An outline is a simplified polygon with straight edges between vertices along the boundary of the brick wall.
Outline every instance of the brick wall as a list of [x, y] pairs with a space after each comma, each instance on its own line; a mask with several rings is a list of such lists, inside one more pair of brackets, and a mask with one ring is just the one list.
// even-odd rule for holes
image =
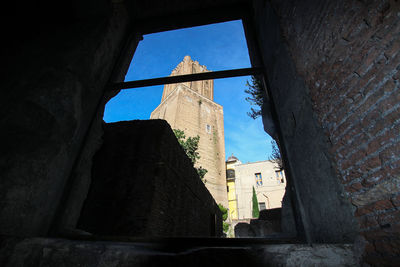
[[[250, 55], [253, 64], [257, 64], [258, 59], [263, 61], [268, 93], [275, 111], [281, 151], [284, 157], [287, 180], [287, 187], [283, 211], [290, 209], [288, 203], [292, 204], [297, 228], [298, 237], [306, 242], [315, 243], [353, 243], [358, 233], [358, 225], [353, 214], [353, 207], [345, 195], [343, 186], [338, 179], [332, 163], [329, 141], [316, 117], [308, 87], [303, 78], [298, 72], [288, 46], [281, 33], [280, 20], [268, 1], [255, 1], [254, 12], [254, 30], [260, 54], [254, 53], [256, 44], [250, 44]], [[263, 122], [268, 113], [263, 112]], [[247, 35], [252, 32], [248, 28]], [[287, 220], [283, 216], [283, 221]]]
[[338, 178], [345, 188], [347, 196], [356, 208], [354, 214], [359, 222], [361, 234], [367, 239], [365, 260], [372, 264], [394, 264], [400, 262], [400, 105], [400, 9], [398, 1], [314, 1], [310, 0], [305, 2], [287, 1], [272, 1], [273, 6], [280, 19], [281, 31], [288, 45], [298, 73], [305, 79], [317, 118], [331, 144], [331, 153]]
[[159, 236], [168, 237], [191, 236], [222, 236], [222, 218], [218, 207], [211, 195], [199, 177], [190, 160], [180, 146], [167, 122], [163, 120], [150, 120], [148, 121], [129, 121], [106, 124], [104, 128], [104, 142], [101, 148], [95, 155], [92, 172], [92, 183], [78, 223], [78, 228], [99, 235], [153, 237]]

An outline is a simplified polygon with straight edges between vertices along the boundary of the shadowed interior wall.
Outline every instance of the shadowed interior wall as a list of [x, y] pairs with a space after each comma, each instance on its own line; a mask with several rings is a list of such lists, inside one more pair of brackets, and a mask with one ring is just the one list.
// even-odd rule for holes
[[[284, 137], [290, 141], [302, 132], [311, 132], [312, 127], [301, 122], [304, 115], [313, 120], [324, 137], [314, 138], [324, 146], [319, 160], [307, 162], [319, 169], [326, 156], [332, 169], [327, 176], [322, 172], [317, 175], [308, 174], [304, 177], [310, 185], [307, 190], [311, 199], [320, 200], [326, 198], [329, 209], [338, 215], [347, 210], [348, 205], [338, 206], [332, 205], [328, 192], [318, 190], [314, 185], [326, 180], [336, 180], [345, 190], [336, 190], [337, 186], [332, 187], [331, 191], [337, 191], [342, 203], [348, 198], [352, 203], [351, 214], [358, 222], [363, 241], [357, 245], [365, 246], [366, 261], [372, 264], [395, 264], [399, 262], [400, 202], [400, 141], [399, 137], [400, 91], [399, 87], [400, 35], [400, 5], [398, 1], [316, 1], [311, 0], [299, 2], [291, 1], [272, 1], [272, 9], [276, 12], [279, 28], [271, 30], [268, 23], [272, 21], [271, 14], [259, 12], [259, 25], [260, 43], [269, 49], [263, 55], [280, 118]], [[296, 154], [302, 154], [304, 159], [314, 159], [306, 152], [311, 148], [318, 151], [318, 142], [310, 142], [304, 135], [297, 145], [286, 141], [290, 159], [297, 173], [297, 161], [301, 159], [290, 158]], [[287, 87], [278, 82], [282, 79], [293, 80], [293, 69], [302, 82], [294, 83]], [[285, 52], [294, 64], [288, 69], [281, 65]], [[311, 220], [321, 216], [311, 213], [315, 206], [310, 204], [305, 210]], [[276, 36], [281, 35], [286, 51], [277, 46]], [[298, 96], [300, 83], [307, 98]], [[268, 9], [260, 3], [258, 10]], [[307, 197], [301, 193], [303, 204]], [[329, 232], [335, 231], [336, 227], [330, 227]], [[287, 97], [290, 88], [291, 96]], [[296, 174], [296, 179], [302, 177]], [[308, 106], [306, 111], [304, 103]]]
[[282, 147], [290, 165], [286, 166], [292, 179], [288, 182], [295, 187], [297, 207], [301, 217], [305, 232], [306, 239], [312, 242], [352, 242], [357, 232], [356, 224], [352, 215], [352, 207], [344, 195], [343, 188], [336, 176], [331, 159], [328, 140], [324, 134], [316, 118], [307, 86], [303, 78], [299, 74], [284, 39], [282, 38], [278, 18], [267, 1], [255, 1], [255, 18], [256, 32], [271, 96], [275, 105], [281, 132]]
[[2, 154], [0, 164], [1, 174], [0, 185], [1, 189], [0, 202], [0, 234], [17, 235], [46, 235], [51, 224], [63, 193], [65, 185], [97, 107], [103, 95], [104, 88], [109, 79], [125, 38], [128, 16], [122, 6], [99, 2], [96, 8], [85, 9], [85, 4], [64, 10], [67, 14], [47, 13], [43, 10], [32, 8], [30, 16], [20, 18], [24, 26], [15, 32], [16, 38], [10, 40], [11, 46], [5, 59], [8, 67], [6, 71], [7, 79], [1, 81], [4, 90], [0, 99], [1, 150]]
[[[101, 113], [101, 105], [104, 90], [111, 77], [121, 51], [129, 36], [135, 33], [140, 36], [141, 31], [137, 29], [162, 28], [167, 24], [156, 19], [145, 20], [150, 16], [162, 14], [170, 15], [187, 8], [193, 12], [203, 7], [204, 2], [190, 1], [169, 3], [165, 9], [158, 1], [145, 2], [135, 1], [84, 0], [55, 2], [47, 1], [20, 1], [11, 6], [3, 16], [5, 28], [4, 35], [6, 39], [3, 59], [5, 67], [4, 77], [1, 81], [2, 95], [0, 99], [1, 150], [0, 169], [1, 173], [0, 188], [0, 234], [19, 235], [47, 235], [51, 225], [59, 214], [68, 220], [61, 219], [60, 228], [74, 228], [79, 209], [88, 187], [88, 170], [91, 158], [98, 144], [82, 146], [94, 141], [88, 141], [88, 129], [92, 128], [90, 136], [97, 138], [96, 127], [90, 124], [95, 120], [98, 126], [101, 121], [94, 117]], [[207, 5], [220, 8], [224, 4], [232, 1], [221, 0], [217, 2], [207, 0]], [[142, 21], [135, 24], [133, 17]], [[124, 7], [125, 2], [129, 7], [127, 11]], [[178, 28], [181, 23], [173, 23]], [[76, 194], [76, 187], [81, 191]], [[202, 23], [208, 23], [201, 18]]]

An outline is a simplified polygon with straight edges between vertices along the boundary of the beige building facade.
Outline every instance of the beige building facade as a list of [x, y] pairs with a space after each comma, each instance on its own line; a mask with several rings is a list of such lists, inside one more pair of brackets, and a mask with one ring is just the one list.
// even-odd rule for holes
[[[160, 105], [151, 113], [150, 119], [164, 119], [169, 123], [172, 129], [179, 129], [185, 132], [186, 137], [199, 135], [200, 137], [198, 152], [199, 152], [200, 158], [196, 164], [208, 170], [205, 176], [206, 184], [205, 184], [217, 203], [222, 203], [225, 207], [228, 204], [226, 190], [225, 161], [224, 127], [223, 120], [223, 107], [213, 101], [213, 93], [214, 87], [213, 80], [206, 80], [204, 81], [199, 81], [165, 85]], [[210, 71], [204, 66], [200, 65], [197, 61], [193, 61], [189, 56], [185, 56], [184, 60], [172, 71], [171, 76], [205, 72]]]
[[256, 193], [260, 210], [278, 208], [282, 207], [282, 200], [285, 192], [286, 182], [284, 171], [279, 169], [276, 163], [269, 160], [249, 163], [242, 163], [235, 156], [230, 156], [227, 162], [227, 167], [235, 171], [229, 176], [234, 176], [235, 198], [237, 204], [236, 209], [237, 219], [247, 219], [252, 218], [252, 198], [253, 194], [252, 189], [254, 186]]
[[238, 159], [232, 155], [227, 159], [226, 164], [226, 171], [227, 185], [228, 207], [228, 213], [229, 221], [236, 220], [238, 219], [238, 209], [236, 189], [235, 179], [235, 166], [237, 165]]

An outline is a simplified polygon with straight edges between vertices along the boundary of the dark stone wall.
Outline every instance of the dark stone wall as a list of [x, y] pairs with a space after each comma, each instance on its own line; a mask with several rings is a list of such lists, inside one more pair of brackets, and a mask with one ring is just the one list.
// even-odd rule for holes
[[276, 111], [280, 130], [281, 148], [288, 161], [285, 167], [290, 179], [289, 184], [294, 187], [294, 201], [298, 219], [304, 227], [304, 238], [309, 242], [346, 242], [353, 241], [357, 233], [357, 227], [352, 212], [352, 206], [344, 194], [343, 188], [336, 176], [329, 148], [329, 141], [324, 134], [312, 106], [312, 101], [307, 84], [297, 70], [288, 46], [281, 33], [280, 21], [270, 4], [266, 1], [255, 1], [254, 11], [255, 15], [254, 21], [256, 28], [256, 36], [261, 55], [261, 59], [264, 66], [270, 95]]
[[[59, 213], [54, 224], [53, 231], [58, 235], [65, 235], [74, 234], [80, 215], [82, 207], [90, 187], [91, 179], [92, 162], [95, 154], [100, 148], [103, 142], [103, 116], [106, 103], [120, 91], [107, 91], [105, 92], [92, 121], [79, 155], [74, 166], [64, 193], [65, 198], [59, 210]], [[112, 75], [111, 81], [123, 81], [132, 59], [134, 53], [142, 36], [136, 32], [129, 32], [128, 36]]]
[[190, 160], [178, 143], [172, 130], [165, 120], [150, 120], [148, 121], [130, 121], [104, 124], [104, 142], [101, 148], [94, 157], [90, 190], [82, 211], [78, 228], [99, 235], [112, 235], [149, 237], [162, 236], [222, 236], [222, 223], [220, 211], [214, 200], [199, 177]]
[[254, 240], [245, 239], [189, 238], [174, 238], [156, 239], [156, 242], [145, 242], [126, 239], [131, 242], [82, 241], [63, 239], [39, 238], [29, 238], [20, 240], [6, 239], [0, 245], [0, 263], [2, 267], [22, 266], [26, 267], [45, 266], [58, 266], [63, 267], [78, 266], [93, 267], [104, 266], [137, 267], [160, 266], [166, 267], [185, 266], [197, 267], [206, 266], [236, 267], [249, 266], [256, 267], [307, 266], [357, 266], [353, 256], [351, 245], [340, 245], [324, 244], [311, 246], [303, 244], [282, 244], [270, 245], [263, 243], [254, 244]]
[[[80, 150], [91, 121], [102, 97], [105, 86], [109, 80], [125, 37], [128, 17], [123, 7], [119, 5], [112, 6], [107, 3], [104, 9], [104, 1], [91, 9], [82, 2], [81, 6], [55, 7], [55, 5], [35, 6], [30, 10], [23, 6], [19, 7], [20, 13], [26, 11], [26, 18], [20, 14], [11, 20], [24, 26], [14, 29], [8, 29], [12, 33], [8, 39], [5, 59], [6, 71], [6, 79], [1, 79], [2, 94], [0, 98], [1, 157], [0, 162], [0, 233], [10, 235], [47, 235], [64, 191], [64, 187]], [[54, 10], [43, 9], [53, 7]]]
[[[301, 198], [311, 218], [327, 216], [330, 212], [339, 218], [348, 218], [347, 212], [343, 217], [344, 210], [347, 205], [339, 206], [332, 204], [332, 192], [337, 192], [341, 199], [349, 199], [352, 205], [351, 214], [358, 222], [362, 237], [366, 239], [365, 248], [365, 259], [369, 264], [396, 265], [400, 260], [399, 231], [400, 157], [399, 121], [400, 85], [399, 81], [400, 57], [400, 5], [398, 1], [357, 1], [353, 0], [325, 1], [271, 1], [271, 6], [265, 7], [259, 6], [258, 10], [274, 9], [276, 16], [269, 12], [259, 12], [260, 40], [265, 51], [263, 55], [268, 72], [271, 89], [275, 91], [275, 99], [285, 139], [292, 140], [297, 136], [303, 138], [301, 145], [287, 142], [289, 157], [298, 151], [305, 163], [319, 168], [328, 165], [324, 163], [328, 158], [333, 171], [322, 172], [317, 176], [304, 170], [302, 175], [296, 175], [296, 179], [304, 175], [304, 191], [309, 197], [301, 193]], [[326, 180], [332, 180], [329, 192], [319, 190], [317, 185]], [[322, 213], [314, 213], [315, 207], [326, 205], [327, 211]], [[305, 202], [307, 198], [327, 203], [309, 205]], [[333, 178], [344, 187], [343, 194], [334, 183]], [[320, 159], [314, 157], [315, 153], [309, 153], [310, 148], [318, 152]], [[298, 163], [294, 163], [292, 172], [298, 172]], [[268, 25], [277, 22], [280, 26], [273, 29]], [[312, 120], [317, 127], [312, 127], [306, 122]], [[292, 59], [293, 64], [281, 64]], [[333, 222], [343, 220], [329, 217]], [[292, 158], [290, 162], [296, 162], [301, 159]], [[329, 227], [329, 232], [335, 232], [334, 227]], [[282, 80], [295, 81], [282, 83]], [[317, 142], [306, 137], [313, 137]], [[309, 119], [303, 119], [305, 114]], [[282, 36], [279, 42], [278, 35]]]
[[279, 236], [293, 238], [294, 240], [295, 235], [289, 235], [281, 230], [283, 230], [281, 226], [282, 208], [274, 208], [276, 209], [261, 210], [258, 219], [251, 219], [249, 223], [241, 222], [235, 225], [234, 229], [235, 237], [258, 237]]

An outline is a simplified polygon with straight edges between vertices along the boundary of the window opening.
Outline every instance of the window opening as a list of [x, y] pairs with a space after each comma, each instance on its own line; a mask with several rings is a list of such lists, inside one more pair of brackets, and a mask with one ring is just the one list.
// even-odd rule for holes
[[212, 127], [208, 124], [206, 124], [206, 132], [210, 134], [211, 133], [211, 129]]
[[258, 186], [262, 186], [263, 184], [262, 177], [261, 173], [257, 173], [255, 174], [256, 184]]
[[[146, 120], [153, 116], [153, 112], [160, 109], [155, 118], [168, 119], [173, 109], [170, 105], [161, 106], [160, 103], [174, 96], [170, 93], [178, 88], [177, 83], [181, 84], [194, 91], [193, 96], [187, 94], [183, 101], [201, 109], [206, 116], [214, 112], [206, 103], [213, 101], [223, 107], [223, 125], [225, 132], [226, 176], [226, 187], [227, 200], [226, 207], [229, 211], [229, 217], [225, 223], [230, 223], [228, 237], [233, 237], [235, 224], [252, 218], [251, 213], [252, 188], [255, 188], [259, 203], [259, 210], [262, 211], [281, 207], [282, 199], [285, 189], [282, 171], [274, 172], [281, 185], [270, 183], [263, 179], [259, 168], [267, 168], [266, 177], [272, 178], [275, 166], [267, 156], [270, 150], [269, 145], [271, 137], [267, 136], [262, 127], [261, 118], [254, 120], [250, 119], [246, 113], [249, 109], [248, 103], [244, 100], [248, 95], [244, 93], [247, 81], [252, 81], [251, 77], [242, 75], [260, 74], [260, 68], [250, 68], [248, 56], [244, 57], [227, 51], [220, 40], [223, 52], [213, 54], [226, 54], [225, 60], [199, 56], [187, 59], [187, 54], [198, 54], [194, 49], [184, 50], [179, 42], [179, 37], [176, 42], [177, 46], [175, 50], [173, 45], [157, 40], [160, 36], [174, 32], [178, 32], [184, 40], [193, 40], [193, 38], [184, 38], [183, 30], [179, 30], [156, 34], [146, 35], [138, 47], [126, 77], [126, 82], [112, 85], [109, 90], [129, 88], [136, 88], [132, 90], [123, 90], [107, 103], [104, 118], [105, 122], [113, 122], [136, 119]], [[219, 135], [214, 126], [206, 123], [205, 131], [209, 136], [214, 146]], [[191, 74], [180, 73], [179, 64], [186, 60], [191, 60]], [[152, 52], [155, 48], [154, 44], [145, 45], [154, 42], [163, 43], [161, 50], [154, 56]], [[213, 71], [202, 72], [198, 69], [204, 68], [202, 64]], [[217, 151], [211, 159], [213, 161], [220, 156]], [[194, 135], [185, 126], [185, 134]], [[202, 95], [206, 97], [198, 100], [194, 96]], [[235, 21], [233, 28], [237, 27], [241, 22]], [[166, 85], [172, 85], [170, 91], [166, 90]], [[203, 41], [198, 43], [200, 48], [205, 45]], [[174, 76], [169, 76], [171, 72], [178, 73]], [[241, 46], [247, 51], [246, 44]], [[239, 209], [240, 206], [247, 206], [243, 209]], [[245, 152], [253, 150], [250, 154]], [[170, 35], [167, 39], [173, 39]], [[180, 51], [186, 51], [182, 55]], [[256, 156], [252, 159], [251, 154]], [[240, 139], [242, 144], [238, 143]]]

